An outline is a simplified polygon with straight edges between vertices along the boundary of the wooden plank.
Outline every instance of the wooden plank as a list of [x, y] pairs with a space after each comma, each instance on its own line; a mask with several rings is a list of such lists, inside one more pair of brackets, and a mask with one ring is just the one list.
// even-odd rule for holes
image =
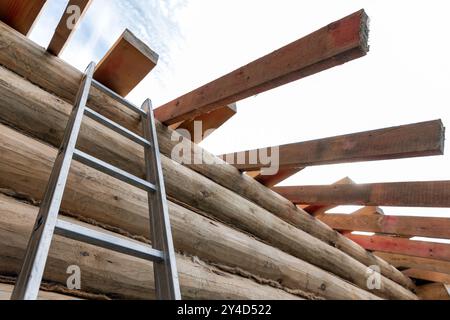
[[7, 24], [16, 30], [24, 35], [28, 35], [31, 31], [37, 19], [43, 8], [46, 3], [46, 0], [2, 0], [0, 3], [0, 20]]
[[324, 205], [350, 205], [373, 206], [390, 206], [413, 207], [450, 207], [450, 181], [429, 181], [425, 182], [408, 182], [386, 183], [343, 185], [305, 186], [277, 187], [272, 189], [295, 204]]
[[[274, 150], [279, 149], [279, 162], [280, 168], [302, 167], [363, 161], [369, 161], [439, 155], [444, 153], [445, 130], [441, 120], [431, 121], [382, 129], [334, 137], [273, 147], [246, 151], [219, 156], [223, 159], [245, 159], [246, 162], [233, 164], [238, 169], [246, 171], [261, 169], [268, 164], [259, 163], [259, 154], [267, 154], [267, 149]], [[258, 155], [256, 163], [249, 155]]]
[[[1, 111], [7, 114], [12, 124], [28, 126], [22, 130], [31, 130], [35, 136], [51, 144], [57, 144], [63, 132], [65, 120], [75, 98], [78, 86], [82, 78], [82, 73], [62, 60], [48, 54], [39, 46], [20, 35], [0, 21], [0, 44], [4, 45], [0, 53], [0, 63], [13, 72], [8, 72], [1, 68], [5, 93], [0, 96], [6, 100], [2, 105]], [[169, 181], [177, 197], [184, 196], [193, 203], [201, 194], [210, 195], [209, 184], [213, 182], [226, 189], [238, 194], [291, 225], [304, 231], [328, 244], [341, 250], [366, 266], [380, 265], [382, 274], [407, 288], [415, 288], [410, 279], [381, 259], [369, 253], [363, 248], [316, 219], [311, 219], [310, 215], [299, 209], [290, 202], [235, 168], [221, 161], [214, 155], [184, 138], [183, 142], [192, 152], [202, 156], [203, 163], [214, 163], [209, 165], [184, 162], [185, 158], [168, 161], [165, 157], [164, 165], [168, 171], [184, 173], [178, 179], [174, 173], [174, 181]], [[89, 104], [93, 109], [136, 133], [141, 134], [141, 116], [96, 88], [91, 88]], [[114, 164], [137, 175], [143, 175], [142, 165], [143, 160], [139, 155], [143, 150], [136, 151], [128, 142], [125, 149], [119, 148], [100, 137], [98, 142], [90, 142], [98, 156], [105, 155], [114, 160]], [[156, 123], [161, 153], [170, 158], [174, 148], [180, 144], [172, 139], [178, 135], [157, 121]], [[209, 201], [209, 196], [201, 200], [210, 204], [212, 212], [216, 212], [220, 217], [222, 210], [241, 212], [240, 208], [228, 208], [220, 201]], [[204, 181], [196, 185], [201, 192], [195, 192], [184, 187], [187, 174]], [[40, 105], [51, 120], [43, 119], [42, 114], [30, 106]], [[11, 81], [6, 81], [7, 76], [12, 77]], [[29, 117], [30, 121], [24, 121], [24, 117]], [[218, 197], [222, 191], [212, 196]], [[216, 203], [220, 203], [220, 207], [214, 207]], [[7, 86], [8, 82], [17, 85]], [[12, 94], [16, 89], [21, 92]]]
[[434, 283], [430, 284], [424, 285], [417, 287], [417, 293], [420, 299], [423, 300], [450, 300], [450, 288], [447, 286], [441, 283]]
[[409, 216], [391, 216], [387, 215], [381, 216], [355, 216], [344, 214], [326, 214], [319, 217], [320, 220], [336, 230], [345, 231], [356, 231], [371, 232], [385, 234], [389, 234], [412, 237], [416, 236], [446, 239], [450, 239], [450, 218], [419, 217]]
[[406, 269], [412, 268], [442, 273], [446, 274], [450, 274], [450, 262], [446, 261], [412, 256], [397, 254], [381, 252], [374, 252], [375, 255], [382, 258], [397, 268], [401, 268]]
[[440, 260], [450, 261], [450, 244], [435, 243], [422, 241], [415, 241], [403, 238], [376, 235], [372, 236], [367, 236], [350, 234], [346, 236], [368, 250], [373, 251], [393, 253]]
[[441, 283], [450, 284], [450, 274], [446, 274], [437, 272], [423, 270], [411, 268], [404, 271], [402, 272], [406, 275], [412, 278], [417, 279], [429, 281], [433, 282], [437, 282]]
[[[57, 56], [61, 54], [70, 40], [83, 16], [87, 11], [89, 7], [93, 0], [70, 0], [58, 25], [47, 49], [47, 51]], [[78, 8], [74, 12], [74, 5]], [[73, 15], [77, 14], [80, 13], [79, 17]]]
[[124, 97], [133, 90], [156, 65], [158, 60], [158, 55], [153, 51], [144, 43], [135, 36], [132, 32], [127, 29], [121, 36], [98, 64], [94, 74], [94, 79], [98, 81], [115, 92]]
[[367, 43], [368, 37], [368, 18], [364, 10], [360, 10], [282, 48], [205, 85], [166, 104], [155, 110], [156, 118], [167, 125], [194, 118], [200, 114], [209, 112], [213, 110], [288, 83], [311, 75], [366, 55], [369, 48]]
[[213, 132], [211, 131], [219, 128], [230, 119], [237, 113], [237, 107], [235, 103], [224, 107], [222, 107], [211, 112], [200, 115], [194, 119], [185, 121], [172, 129], [181, 130], [185, 130], [190, 134], [184, 134], [184, 131], [177, 131], [182, 135], [197, 144], [201, 142], [209, 136]]
[[[54, 292], [42, 291], [40, 291], [38, 295], [38, 300], [51, 301], [75, 300], [79, 300], [81, 299], [66, 294], [62, 294]], [[3, 301], [10, 300], [11, 296], [14, 286], [10, 284], [8, 284], [0, 283], [0, 301]]]

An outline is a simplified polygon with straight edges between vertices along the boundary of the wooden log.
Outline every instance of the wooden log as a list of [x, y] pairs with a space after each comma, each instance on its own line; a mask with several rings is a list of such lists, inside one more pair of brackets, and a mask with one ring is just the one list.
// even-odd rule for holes
[[194, 118], [200, 114], [212, 111], [224, 105], [232, 103], [322, 71], [361, 57], [367, 54], [369, 48], [367, 43], [368, 39], [368, 18], [363, 9], [353, 14], [329, 25], [280, 49], [226, 75], [164, 105], [157, 109], [155, 114], [157, 119], [166, 124], [171, 124]]
[[403, 238], [376, 235], [369, 236], [349, 234], [348, 237], [368, 250], [382, 252], [395, 253], [412, 256], [441, 260], [450, 261], [450, 245], [448, 244], [437, 243], [421, 241], [415, 241]]
[[115, 92], [124, 97], [134, 89], [150, 72], [156, 65], [159, 58], [157, 54], [153, 51], [144, 43], [135, 36], [132, 32], [127, 29], [121, 36], [98, 64], [94, 73], [94, 78], [101, 83]]
[[[170, 156], [174, 148], [179, 145], [179, 141], [186, 145], [191, 152], [200, 156], [202, 163], [208, 163], [208, 165], [185, 162], [186, 158], [176, 159], [180, 163], [219, 184], [239, 194], [293, 225], [304, 230], [327, 243], [340, 249], [367, 266], [380, 265], [383, 274], [409, 288], [414, 288], [413, 283], [399, 271], [380, 259], [368, 253], [364, 249], [319, 221], [312, 219], [307, 213], [300, 210], [287, 200], [237, 170], [201, 148], [180, 136], [161, 124], [157, 123], [158, 135], [161, 153]], [[0, 50], [0, 63], [16, 73], [52, 93], [67, 102], [73, 102], [77, 89], [82, 78], [82, 74], [76, 69], [59, 59], [47, 54], [38, 46], [0, 22], [0, 43], [11, 43]], [[89, 104], [91, 108], [134, 132], [141, 134], [140, 116], [96, 88], [91, 88]], [[115, 150], [108, 151], [111, 159], [116, 159], [116, 165], [133, 173], [142, 169], [138, 157], [133, 159], [133, 150], [127, 150], [121, 155]], [[55, 140], [55, 136], [61, 133], [63, 129], [48, 128], [48, 123], [59, 125], [61, 118], [52, 122], [41, 122], [39, 117], [35, 120], [36, 126], [44, 130], [44, 141]], [[69, 108], [62, 101], [50, 96], [51, 102], [43, 105], [56, 107], [58, 113], [60, 109]], [[40, 91], [32, 91], [41, 97]], [[43, 103], [35, 101], [39, 106]], [[49, 99], [49, 94], [44, 100]]]
[[[244, 171], [257, 170], [269, 166], [260, 160], [260, 154], [266, 154], [268, 150], [279, 150], [279, 165], [281, 169], [291, 168], [355, 162], [406, 158], [439, 155], [444, 153], [445, 130], [441, 120], [431, 121], [382, 129], [298, 143], [228, 154], [219, 156], [223, 159], [235, 159], [233, 165], [237, 168]], [[252, 159], [251, 155], [257, 155], [256, 159]], [[237, 163], [236, 159], [246, 160]]]
[[421, 300], [450, 300], [450, 286], [440, 283], [431, 283], [433, 284], [429, 284], [423, 285], [418, 287], [418, 296], [419, 296]]
[[[192, 120], [185, 121], [174, 128], [181, 134], [187, 138], [195, 143], [199, 144], [211, 134], [213, 129], [214, 130], [219, 128], [230, 119], [237, 113], [237, 107], [235, 103], [224, 107], [220, 108], [208, 113], [202, 114]], [[190, 134], [184, 134], [184, 132], [188, 133]], [[179, 131], [184, 130], [186, 131]]]
[[[53, 241], [43, 280], [65, 285], [68, 276], [66, 272], [68, 266], [75, 265], [79, 266], [81, 271], [81, 289], [85, 292], [100, 293], [112, 298], [129, 299], [154, 299], [154, 284], [152, 263], [135, 258], [57, 236]], [[269, 286], [259, 284], [251, 280], [227, 273], [192, 258], [177, 255], [177, 262], [183, 299], [299, 299], [299, 297]], [[7, 274], [17, 274], [20, 269], [21, 263], [30, 234], [39, 208], [12, 199], [1, 196], [0, 235], [0, 273]], [[63, 218], [68, 221], [103, 232], [112, 233], [102, 229], [79, 222], [69, 218]]]
[[[65, 295], [57, 293], [44, 291], [40, 291], [38, 296], [38, 300], [57, 300], [61, 301], [62, 300], [80, 300], [80, 299], [67, 295]], [[10, 284], [6, 284], [0, 283], [0, 301], [9, 300], [11, 296], [14, 286]]]
[[437, 272], [423, 270], [411, 268], [404, 271], [402, 272], [406, 275], [412, 278], [417, 279], [429, 281], [433, 282], [437, 282], [446, 284], [450, 284], [450, 274], [446, 274]]
[[[324, 271], [254, 239], [223, 224], [206, 218], [169, 201], [169, 206], [175, 246], [178, 251], [197, 256], [205, 260], [243, 270], [256, 276], [276, 282], [285, 287], [295, 290], [302, 290], [329, 299], [370, 299], [374, 296]], [[62, 205], [62, 209], [141, 236], [149, 237], [147, 202], [145, 192], [133, 188], [110, 177], [99, 173], [92, 169], [74, 163], [69, 180], [67, 191]], [[26, 138], [13, 130], [0, 126], [0, 137], [2, 154], [0, 158], [0, 186], [10, 188], [27, 194], [36, 199], [42, 199], [43, 187], [48, 179], [56, 150]], [[33, 168], [33, 173], [27, 169]]]
[[0, 20], [7, 24], [16, 30], [24, 35], [28, 35], [31, 31], [41, 12], [43, 8], [46, 3], [46, 0], [2, 0], [0, 3]]
[[389, 253], [381, 252], [373, 252], [378, 256], [382, 258], [398, 268], [412, 268], [429, 271], [438, 272], [446, 274], [450, 274], [450, 262], [446, 261], [426, 258], [416, 257], [398, 254]]
[[[174, 231], [174, 240], [176, 248], [202, 257], [206, 260], [214, 261], [240, 268], [267, 278], [279, 280], [287, 286], [293, 286], [298, 290], [300, 285], [305, 289], [337, 298], [344, 296], [367, 295], [351, 286], [346, 285], [336, 277], [326, 275], [326, 272], [291, 257], [228, 228], [224, 228], [221, 224], [201, 219], [192, 214], [171, 203], [170, 207]], [[148, 215], [145, 192], [131, 188], [126, 184], [75, 162], [72, 167], [62, 207], [65, 211], [78, 214], [138, 235], [148, 235]], [[57, 151], [0, 124], [0, 186], [28, 194], [36, 199], [41, 199], [43, 191], [42, 186], [46, 183]], [[304, 257], [310, 257], [314, 251], [317, 257], [313, 262], [319, 265], [330, 265], [327, 270], [333, 272], [332, 267], [338, 270], [339, 275], [353, 281], [363, 289], [366, 284], [366, 267], [337, 250], [310, 236], [306, 237], [297, 229], [284, 223], [278, 223], [275, 216], [273, 221], [269, 218], [263, 216], [263, 221], [257, 226], [262, 229], [272, 223], [280, 230], [276, 236], [280, 237], [280, 248], [288, 248], [295, 245], [298, 249], [297, 256], [303, 256], [298, 252], [305, 252]], [[384, 279], [382, 289], [373, 293], [388, 298], [414, 298], [413, 294], [390, 280]], [[239, 202], [244, 205], [237, 212], [250, 212], [244, 202]], [[228, 203], [225, 198], [221, 203]], [[322, 251], [316, 252], [317, 248]]]
[[375, 206], [425, 207], [450, 207], [450, 181], [426, 181], [422, 182], [407, 182], [342, 185], [304, 186], [276, 187], [273, 190], [294, 203], [298, 204], [329, 205], [352, 205]]
[[450, 239], [450, 218], [423, 217], [407, 216], [372, 215], [356, 216], [344, 214], [327, 214], [317, 217], [322, 221], [334, 229], [342, 231], [356, 231], [371, 232], [385, 234], [390, 234], [409, 237], [415, 236], [446, 239]]
[[47, 49], [47, 51], [56, 56], [59, 56], [65, 48], [68, 43], [73, 35], [78, 25], [82, 18], [89, 8], [89, 7], [93, 0], [70, 0], [58, 25]]

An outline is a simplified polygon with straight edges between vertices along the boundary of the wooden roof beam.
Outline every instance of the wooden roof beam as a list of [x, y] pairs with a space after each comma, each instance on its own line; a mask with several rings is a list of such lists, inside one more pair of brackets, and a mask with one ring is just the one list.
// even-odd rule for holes
[[185, 120], [191, 120], [203, 113], [207, 113], [221, 107], [291, 82], [339, 65], [366, 55], [369, 49], [368, 44], [368, 18], [364, 10], [360, 10], [280, 49], [259, 59], [166, 104], [155, 110], [156, 118], [167, 125], [173, 124]]
[[450, 275], [442, 273], [417, 269], [412, 268], [404, 271], [402, 273], [409, 277], [414, 279], [418, 279], [428, 281], [441, 283], [450, 284]]
[[46, 0], [2, 0], [0, 3], [0, 20], [24, 35], [29, 35], [43, 8], [46, 3]]
[[421, 241], [415, 241], [408, 239], [396, 237], [384, 236], [377, 235], [371, 236], [367, 236], [350, 234], [346, 236], [367, 250], [372, 251], [384, 252], [433, 259], [449, 261], [450, 263], [450, 245], [448, 244], [437, 243]]
[[[235, 167], [244, 171], [258, 170], [268, 165], [260, 162], [260, 154], [266, 154], [268, 150], [279, 150], [279, 168], [292, 168], [364, 161], [369, 161], [439, 155], [444, 154], [445, 129], [441, 120], [436, 120], [413, 124], [375, 130], [310, 141], [235, 153], [219, 156], [223, 159], [235, 159]], [[249, 155], [258, 155], [256, 161]], [[236, 161], [236, 159], [245, 159], [245, 161]]]
[[405, 269], [412, 268], [442, 273], [446, 274], [450, 274], [450, 262], [441, 260], [410, 256], [406, 255], [396, 254], [376, 251], [374, 254], [379, 257], [386, 261], [395, 267], [401, 269], [401, 268]]
[[335, 230], [344, 231], [356, 231], [371, 232], [383, 234], [388, 234], [412, 237], [416, 236], [433, 238], [450, 239], [450, 218], [421, 217], [405, 216], [392, 216], [388, 215], [380, 216], [372, 215], [356, 216], [344, 214], [324, 214], [318, 218]]
[[121, 36], [98, 64], [94, 73], [94, 79], [101, 83], [118, 94], [124, 97], [130, 93], [150, 72], [156, 66], [159, 56], [144, 43], [135, 36], [132, 32], [127, 29]]
[[440, 283], [431, 283], [433, 284], [428, 284], [417, 287], [417, 294], [421, 300], [450, 300], [450, 285], [448, 285]]
[[272, 189], [295, 204], [322, 205], [336, 205], [387, 206], [412, 207], [441, 207], [446, 208], [450, 207], [450, 181], [428, 181], [424, 182], [405, 182], [364, 184], [346, 185], [329, 185], [276, 187]]
[[215, 130], [219, 128], [234, 116], [237, 114], [237, 105], [234, 103], [227, 106], [222, 107], [208, 113], [202, 114], [192, 120], [188, 120], [170, 128], [177, 130], [179, 133], [192, 141], [198, 144], [208, 137], [212, 132], [212, 130]]
[[65, 48], [76, 29], [79, 23], [91, 4], [93, 0], [70, 0], [57, 27], [49, 45], [47, 51], [54, 55], [59, 56]]

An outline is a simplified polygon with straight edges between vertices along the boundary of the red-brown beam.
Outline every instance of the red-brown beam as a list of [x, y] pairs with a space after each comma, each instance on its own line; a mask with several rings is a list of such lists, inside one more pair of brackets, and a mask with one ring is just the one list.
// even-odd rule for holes
[[367, 236], [351, 234], [346, 236], [367, 250], [374, 251], [392, 253], [439, 260], [450, 261], [450, 245], [448, 244], [436, 243], [420, 241], [415, 241], [403, 238], [376, 235], [372, 236]]
[[242, 152], [222, 155], [222, 159], [235, 159], [233, 165], [240, 170], [249, 171], [258, 170], [268, 165], [259, 162], [261, 154], [265, 155], [268, 150], [279, 150], [279, 164], [280, 168], [304, 167], [331, 164], [345, 163], [416, 157], [438, 155], [442, 155], [444, 151], [445, 129], [441, 120], [425, 122], [357, 133], [322, 139]]
[[278, 187], [272, 189], [295, 204], [322, 205], [350, 205], [373, 206], [389, 206], [412, 207], [450, 207], [450, 181], [429, 181], [425, 182], [408, 182], [386, 183], [342, 185], [302, 186]]
[[[54, 55], [59, 56], [65, 48], [76, 29], [77, 25], [90, 6], [93, 0], [70, 0], [59, 23], [57, 27], [50, 43], [47, 50]], [[74, 16], [79, 14], [79, 16]]]
[[167, 125], [173, 124], [185, 120], [191, 120], [203, 113], [207, 113], [213, 110], [288, 83], [311, 75], [366, 55], [368, 51], [368, 17], [364, 11], [360, 10], [282, 48], [259, 59], [162, 106], [154, 111], [156, 118]]
[[46, 4], [46, 0], [0, 0], [0, 20], [7, 24], [16, 30], [24, 35], [28, 35], [31, 31], [45, 4]]
[[405, 216], [373, 215], [363, 215], [358, 216], [343, 214], [324, 214], [318, 218], [335, 230], [344, 231], [358, 231], [379, 233], [413, 237], [416, 236], [433, 238], [450, 239], [450, 218], [421, 217]]

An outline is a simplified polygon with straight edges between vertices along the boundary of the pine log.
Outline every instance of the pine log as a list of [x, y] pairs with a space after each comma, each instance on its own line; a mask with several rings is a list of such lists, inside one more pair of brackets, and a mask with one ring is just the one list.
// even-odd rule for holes
[[[378, 258], [368, 253], [362, 248], [324, 224], [314, 219], [305, 212], [297, 208], [287, 200], [261, 185], [253, 179], [241, 173], [235, 168], [219, 160], [213, 155], [184, 139], [183, 141], [195, 152], [202, 155], [203, 163], [220, 163], [213, 165], [202, 165], [192, 164], [187, 166], [191, 169], [250, 200], [293, 225], [307, 232], [329, 244], [338, 248], [367, 266], [374, 265], [380, 265], [382, 274], [410, 289], [414, 287], [412, 281], [390, 265]], [[0, 22], [0, 44], [4, 44], [0, 53], [0, 63], [25, 78], [66, 101], [73, 102], [83, 74], [63, 61], [46, 53], [43, 49], [19, 34], [4, 24]], [[96, 88], [92, 88], [89, 102], [92, 108], [136, 133], [141, 133], [140, 124], [140, 117], [122, 104], [112, 99]], [[173, 133], [176, 139], [183, 139], [166, 127], [157, 123], [161, 153], [170, 155], [177, 142], [171, 139]], [[132, 154], [124, 150], [125, 155], [121, 156], [113, 152], [111, 159], [116, 159], [116, 166], [120, 163], [132, 171], [141, 167]], [[48, 122], [44, 127], [47, 136], [46, 141], [53, 139], [55, 135], [61, 134], [62, 129], [48, 128], [48, 123], [58, 126], [58, 122]], [[56, 111], [61, 112], [64, 103], [60, 100], [49, 99], [53, 104], [43, 104], [56, 107]], [[44, 125], [40, 120], [37, 125]]]
[[[139, 235], [146, 235], [148, 223], [146, 219], [146, 198], [145, 193], [75, 162], [72, 168], [72, 177], [69, 181], [62, 208], [72, 212], [93, 217], [93, 212], [97, 212], [94, 218], [100, 221]], [[42, 199], [43, 187], [48, 179], [53, 161], [56, 156], [56, 149], [47, 146], [4, 126], [0, 126], [0, 174], [0, 186], [9, 188], [32, 195], [37, 199]], [[270, 214], [266, 213], [256, 220], [253, 215], [247, 215], [246, 223], [256, 225], [267, 239], [269, 233], [273, 236], [270, 240], [286, 251], [291, 252], [296, 256], [340, 276], [364, 289], [367, 283], [367, 270], [365, 266], [336, 249], [292, 226]], [[379, 296], [387, 298], [414, 298], [413, 294], [394, 282], [386, 278], [382, 289], [375, 292]], [[236, 207], [235, 212], [252, 212], [263, 211], [246, 200], [236, 197], [232, 200], [225, 198], [220, 202]], [[180, 185], [193, 179], [181, 177]], [[185, 241], [188, 236], [180, 238], [176, 243]], [[243, 259], [246, 255], [240, 254], [235, 260]], [[198, 243], [194, 242], [190, 247], [199, 248]], [[96, 179], [101, 180], [95, 186], [91, 185]], [[272, 231], [266, 231], [270, 225], [274, 226]], [[221, 249], [216, 255], [224, 255]], [[214, 184], [210, 183], [207, 187], [214, 188]], [[181, 176], [172, 172], [171, 176]], [[244, 259], [241, 265], [246, 266]], [[208, 247], [204, 251], [209, 252]]]
[[[81, 271], [81, 289], [85, 292], [98, 293], [106, 295], [112, 298], [129, 299], [154, 299], [154, 291], [153, 267], [151, 263], [132, 257], [120, 254], [83, 243], [56, 236], [53, 241], [43, 280], [65, 285], [68, 276], [66, 272], [68, 266], [75, 265], [79, 266]], [[299, 297], [269, 286], [259, 284], [251, 280], [224, 272], [200, 262], [177, 254], [177, 262], [183, 299], [298, 299]], [[0, 196], [0, 274], [17, 274], [20, 268], [26, 246], [38, 212], [38, 208], [4, 196]], [[64, 218], [65, 220], [83, 225], [104, 232], [108, 232], [97, 227], [90, 226], [69, 218]]]
[[[198, 256], [204, 260], [240, 269], [261, 278], [272, 280], [294, 290], [302, 290], [329, 299], [374, 299], [373, 295], [346, 282], [316, 267], [222, 224], [202, 216], [169, 201], [169, 208], [176, 250]], [[131, 188], [125, 183], [74, 162], [62, 206], [64, 211], [95, 220], [101, 223], [113, 226], [137, 235], [149, 237], [149, 229], [146, 193], [136, 188]], [[0, 124], [0, 187], [13, 189], [37, 199], [42, 199], [43, 189], [50, 174], [51, 167], [56, 155], [56, 150]]]

